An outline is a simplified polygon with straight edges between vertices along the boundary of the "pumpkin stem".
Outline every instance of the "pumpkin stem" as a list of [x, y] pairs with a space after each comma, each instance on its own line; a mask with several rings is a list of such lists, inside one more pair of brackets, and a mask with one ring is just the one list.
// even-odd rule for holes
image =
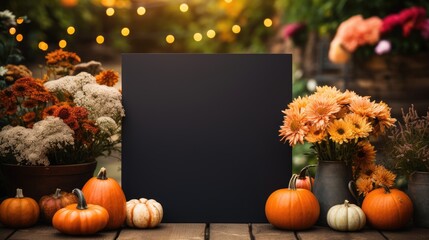
[[18, 188], [16, 190], [16, 194], [15, 198], [24, 198], [23, 191], [22, 189]]
[[298, 177], [298, 175], [297, 174], [293, 174], [289, 182], [288, 187], [289, 189], [296, 190], [296, 181]]
[[349, 207], [349, 201], [346, 199], [344, 202], [345, 207]]
[[301, 179], [305, 179], [307, 175], [307, 173], [310, 178], [309, 170], [310, 168], [318, 166], [313, 164], [312, 165], [308, 165], [301, 169], [300, 174], [299, 172], [299, 177], [297, 178]]
[[385, 192], [386, 193], [390, 193], [390, 191], [389, 187], [385, 186], [387, 185], [381, 184], [380, 186], [384, 188]]
[[84, 210], [89, 208], [88, 207], [85, 199], [83, 194], [81, 190], [77, 188], [76, 188], [74, 189], [73, 189], [72, 193], [76, 195], [78, 198], [78, 203], [76, 208], [80, 210]]
[[97, 179], [103, 180], [107, 180], [108, 179], [106, 175], [107, 175], [106, 170], [106, 168], [102, 167], [99, 172], [97, 176]]
[[53, 196], [56, 200], [58, 198], [61, 197], [61, 189], [59, 188], [57, 188]]

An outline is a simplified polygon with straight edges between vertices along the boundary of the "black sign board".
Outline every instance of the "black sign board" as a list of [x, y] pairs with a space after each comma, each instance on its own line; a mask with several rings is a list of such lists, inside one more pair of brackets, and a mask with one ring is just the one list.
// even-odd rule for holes
[[154, 198], [164, 206], [164, 222], [218, 222], [231, 223], [266, 222], [264, 210], [266, 200], [271, 192], [279, 188], [286, 187], [291, 174], [291, 149], [287, 144], [281, 143], [278, 131], [283, 121], [283, 110], [291, 100], [292, 87], [291, 72], [291, 55], [285, 54], [122, 54], [123, 102], [126, 112], [123, 128], [122, 159], [122, 185], [127, 198]]

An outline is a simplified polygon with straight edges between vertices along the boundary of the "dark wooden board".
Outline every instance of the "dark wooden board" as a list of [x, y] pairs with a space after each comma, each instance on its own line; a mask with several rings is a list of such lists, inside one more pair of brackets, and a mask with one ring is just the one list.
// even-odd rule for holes
[[168, 240], [179, 239], [200, 240], [204, 240], [205, 224], [188, 224], [173, 223], [169, 224], [162, 224], [156, 228], [152, 229], [136, 229], [124, 228], [119, 235], [118, 240], [161, 240], [159, 239]]

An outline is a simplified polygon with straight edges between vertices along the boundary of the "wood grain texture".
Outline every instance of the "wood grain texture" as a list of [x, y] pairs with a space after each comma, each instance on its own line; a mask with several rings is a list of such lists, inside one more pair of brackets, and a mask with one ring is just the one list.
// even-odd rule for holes
[[51, 226], [45, 225], [39, 225], [34, 227], [25, 229], [20, 229], [15, 232], [8, 240], [30, 240], [41, 239], [45, 240], [78, 239], [111, 240], [115, 240], [118, 231], [108, 231], [100, 232], [94, 235], [86, 236], [74, 236], [63, 234]]
[[0, 224], [0, 239], [5, 239], [11, 235], [17, 230], [14, 229], [6, 228]]
[[210, 224], [210, 240], [248, 240], [250, 239], [249, 228], [248, 224]]
[[153, 229], [138, 229], [124, 228], [120, 233], [118, 240], [155, 240], [204, 240], [205, 224], [196, 224], [174, 223], [164, 223]]
[[382, 231], [380, 232], [390, 240], [425, 240], [429, 239], [429, 229], [421, 228], [409, 228], [411, 229], [407, 229], [399, 231]]
[[302, 240], [310, 239], [325, 240], [342, 240], [346, 239], [349, 240], [364, 240], [369, 239], [374, 240], [378, 239], [382, 240], [386, 239], [378, 231], [369, 229], [365, 229], [361, 231], [355, 232], [345, 232], [335, 231], [329, 228], [325, 227], [318, 227], [317, 226], [305, 231], [298, 231], [297, 234], [298, 238]]
[[274, 227], [270, 224], [252, 224], [252, 233], [256, 240], [294, 240], [296, 239], [294, 231], [281, 230]]

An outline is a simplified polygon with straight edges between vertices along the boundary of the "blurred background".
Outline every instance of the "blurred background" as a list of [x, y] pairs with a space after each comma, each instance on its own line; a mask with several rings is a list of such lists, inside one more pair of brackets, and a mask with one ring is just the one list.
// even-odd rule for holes
[[[43, 77], [40, 64], [44, 64], [46, 54], [59, 48], [76, 53], [82, 58], [82, 62], [97, 61], [102, 62], [104, 68], [109, 68], [121, 72], [120, 54], [129, 52], [156, 53], [168, 52], [207, 53], [293, 53], [293, 97], [304, 95], [315, 90], [316, 86], [325, 85], [335, 86], [341, 90], [348, 89], [356, 91], [359, 95], [369, 95], [375, 100], [382, 100], [388, 103], [394, 116], [399, 117], [403, 108], [407, 109], [413, 103], [420, 114], [425, 114], [428, 107], [429, 73], [429, 24], [427, 12], [429, 8], [429, 0], [371, 0], [159, 0], [2, 0], [0, 4], [0, 11], [9, 10], [17, 23], [10, 26], [2, 22], [0, 65], [13, 64], [23, 64], [28, 66], [35, 77]], [[391, 44], [391, 51], [379, 55], [375, 50], [375, 44], [361, 46], [347, 62], [335, 64], [328, 59], [329, 46], [340, 24], [354, 15], [361, 15], [365, 18], [376, 16], [382, 19], [413, 7], [418, 7], [424, 10], [424, 14], [419, 16], [411, 14], [402, 24], [410, 29], [410, 33], [405, 36], [401, 29], [393, 31], [388, 37]], [[294, 172], [298, 171], [305, 165], [314, 161], [308, 145], [301, 145], [294, 148], [293, 160]], [[6, 19], [3, 12], [2, 21]]]

